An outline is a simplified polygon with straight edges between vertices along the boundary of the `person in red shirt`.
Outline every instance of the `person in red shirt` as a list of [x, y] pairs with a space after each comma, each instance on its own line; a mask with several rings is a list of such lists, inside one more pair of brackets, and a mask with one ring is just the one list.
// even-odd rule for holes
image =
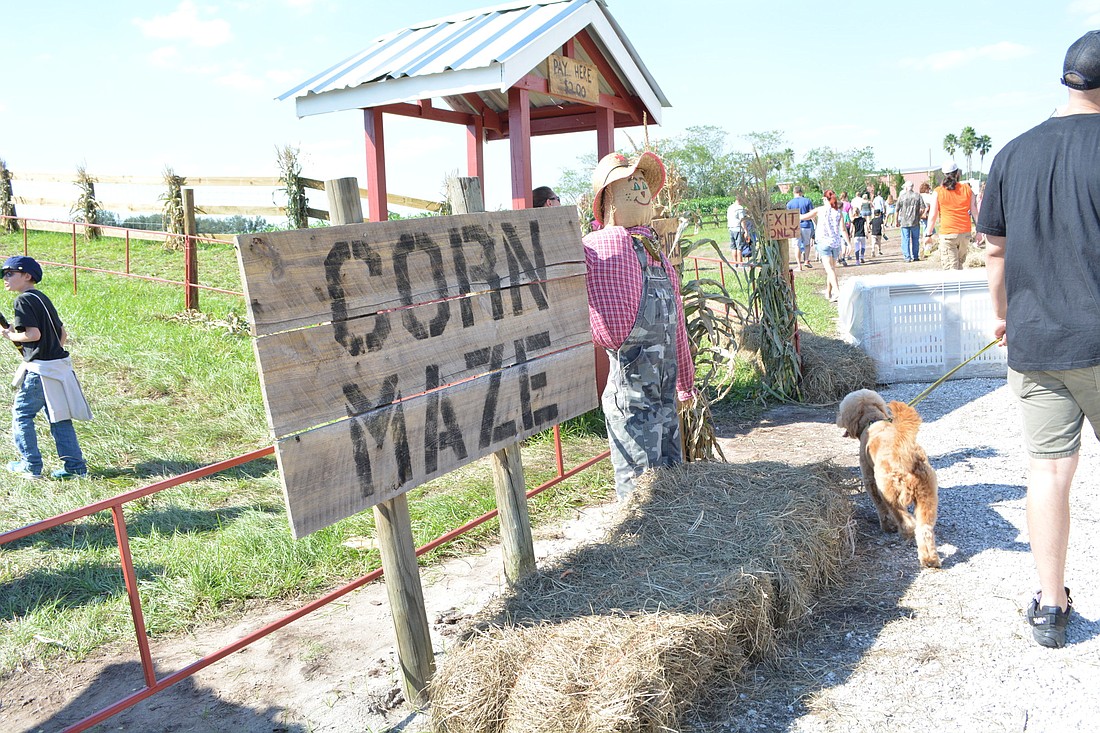
[[695, 398], [694, 367], [680, 298], [679, 275], [659, 248], [657, 235], [651, 227], [654, 198], [665, 184], [665, 169], [658, 156], [646, 151], [633, 160], [615, 152], [601, 159], [593, 172], [593, 214], [602, 227], [584, 238], [590, 319], [594, 342], [608, 351], [610, 372], [602, 397], [618, 497], [623, 500], [633, 491], [635, 478], [648, 468], [673, 465], [682, 462], [678, 402]]

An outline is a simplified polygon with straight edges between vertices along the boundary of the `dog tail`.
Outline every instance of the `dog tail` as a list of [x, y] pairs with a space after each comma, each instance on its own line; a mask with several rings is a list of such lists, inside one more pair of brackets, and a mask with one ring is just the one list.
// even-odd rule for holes
[[911, 453], [917, 445], [916, 440], [917, 433], [922, 420], [916, 409], [906, 403], [898, 401], [891, 401], [888, 406], [893, 417], [892, 422], [894, 427], [895, 443], [895, 449]]

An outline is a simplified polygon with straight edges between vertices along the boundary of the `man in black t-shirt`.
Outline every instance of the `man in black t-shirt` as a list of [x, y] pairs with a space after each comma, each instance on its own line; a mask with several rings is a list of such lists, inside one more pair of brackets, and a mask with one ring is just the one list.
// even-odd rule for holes
[[65, 347], [68, 335], [50, 299], [35, 288], [42, 277], [42, 268], [33, 258], [19, 255], [7, 258], [1, 266], [5, 290], [16, 293], [12, 323], [0, 330], [0, 334], [20, 347], [22, 358], [14, 383], [18, 387], [13, 406], [13, 440], [21, 459], [7, 464], [8, 471], [27, 478], [41, 478], [43, 465], [34, 424], [37, 414], [45, 408], [54, 442], [64, 467], [51, 473], [54, 478], [69, 479], [87, 475], [87, 467], [72, 423], [72, 419], [90, 419], [91, 415], [78, 383]]
[[1100, 438], [1100, 165], [1100, 31], [1091, 31], [1069, 47], [1064, 63], [1062, 82], [1069, 88], [1069, 101], [1053, 117], [1008, 143], [992, 163], [976, 228], [987, 237], [987, 271], [995, 318], [994, 333], [1007, 348], [1008, 380], [1019, 401], [1029, 459], [1027, 514], [1029, 536], [1041, 587], [1026, 613], [1037, 643], [1049, 647], [1064, 647], [1072, 606], [1064, 578], [1070, 525], [1069, 492], [1078, 463], [1083, 422], [1086, 417]]

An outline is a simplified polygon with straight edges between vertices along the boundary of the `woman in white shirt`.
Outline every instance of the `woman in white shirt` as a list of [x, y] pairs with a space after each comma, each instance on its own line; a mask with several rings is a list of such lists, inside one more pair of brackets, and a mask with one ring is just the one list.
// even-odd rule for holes
[[841, 203], [832, 189], [824, 191], [824, 203], [801, 216], [802, 220], [816, 219], [816, 242], [815, 246], [825, 270], [826, 278], [825, 296], [832, 302], [836, 302], [839, 295], [839, 288], [835, 266], [837, 258], [845, 245], [851, 246], [849, 235], [843, 223], [843, 215], [841, 211]]

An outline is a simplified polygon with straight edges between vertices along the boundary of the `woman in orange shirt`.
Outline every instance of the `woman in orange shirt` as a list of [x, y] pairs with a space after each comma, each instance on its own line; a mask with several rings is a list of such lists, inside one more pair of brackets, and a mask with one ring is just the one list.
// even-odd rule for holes
[[943, 183], [934, 190], [926, 231], [926, 241], [931, 239], [933, 229], [939, 220], [938, 229], [942, 269], [962, 270], [972, 239], [972, 221], [976, 220], [978, 211], [973, 191], [968, 184], [959, 182], [960, 172], [956, 164], [952, 161], [943, 165], [941, 169], [944, 175]]

